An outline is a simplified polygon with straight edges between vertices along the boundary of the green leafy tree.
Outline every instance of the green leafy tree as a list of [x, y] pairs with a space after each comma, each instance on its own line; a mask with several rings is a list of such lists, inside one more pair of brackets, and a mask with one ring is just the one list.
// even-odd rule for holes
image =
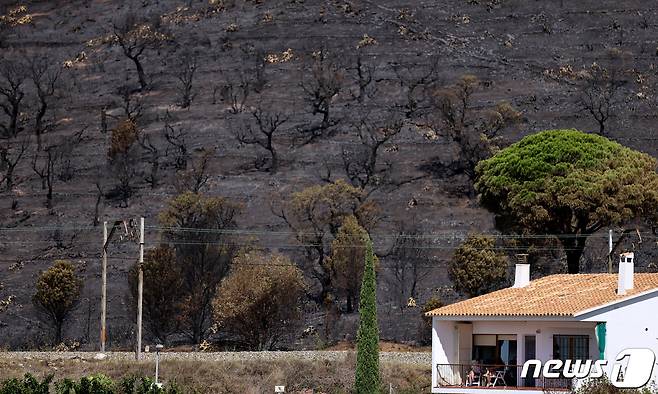
[[597, 135], [587, 134], [573, 129], [544, 131], [527, 137], [478, 164], [476, 188], [481, 195], [481, 203], [497, 215], [497, 224], [501, 229], [526, 233], [557, 234], [566, 254], [569, 273], [579, 273], [580, 261], [588, 236], [602, 228], [622, 223], [637, 218], [654, 215], [658, 204], [658, 177], [655, 159], [646, 154], [631, 149]]
[[178, 317], [182, 327], [194, 343], [201, 343], [210, 325], [211, 312], [211, 304], [219, 283], [229, 273], [231, 262], [238, 252], [240, 247], [233, 240], [232, 231], [237, 228], [235, 217], [241, 208], [238, 204], [221, 197], [208, 197], [198, 193], [186, 192], [172, 199], [165, 210], [159, 214], [160, 224], [168, 229], [164, 233], [165, 242], [171, 242], [176, 254], [176, 262], [182, 276], [181, 290], [183, 294], [180, 312]]
[[70, 262], [66, 261], [58, 260], [47, 270], [41, 273], [36, 284], [36, 291], [33, 297], [33, 301], [36, 307], [42, 311], [44, 315], [55, 328], [55, 342], [60, 343], [62, 339], [62, 328], [64, 323], [70, 312], [74, 309], [78, 302], [82, 288], [82, 281], [75, 272], [75, 268]]
[[340, 179], [334, 182], [321, 185], [315, 185], [294, 193], [288, 197], [281, 210], [275, 214], [283, 219], [296, 234], [297, 241], [305, 247], [306, 255], [309, 261], [313, 262], [308, 269], [309, 276], [317, 280], [321, 287], [320, 295], [313, 298], [319, 303], [324, 303], [334, 291], [331, 275], [327, 267], [326, 260], [331, 251], [331, 242], [336, 235], [346, 217], [353, 215], [364, 228], [369, 229], [376, 223], [378, 217], [376, 204], [370, 200], [366, 201], [366, 195], [362, 189], [353, 186], [344, 180]]
[[[178, 329], [178, 321], [175, 317], [179, 315], [181, 306], [181, 301], [184, 295], [182, 289], [183, 281], [181, 268], [177, 263], [175, 250], [171, 247], [162, 245], [154, 249], [147, 251], [142, 265], [144, 281], [143, 286], [143, 299], [144, 317], [150, 331], [157, 339], [166, 344], [168, 337]], [[138, 265], [134, 264], [129, 274], [129, 284], [133, 300], [136, 306], [137, 291]]]
[[326, 261], [326, 268], [329, 272], [336, 291], [338, 295], [344, 297], [346, 302], [346, 309], [348, 313], [353, 312], [355, 303], [358, 299], [358, 294], [363, 274], [365, 258], [365, 239], [367, 232], [358, 222], [355, 216], [351, 215], [346, 217], [336, 236], [331, 245], [331, 255]]
[[365, 265], [361, 287], [359, 311], [360, 319], [357, 337], [357, 361], [355, 377], [355, 392], [358, 394], [371, 394], [380, 392], [379, 347], [379, 330], [377, 318], [375, 257], [371, 240], [366, 235], [366, 242]]
[[287, 257], [277, 254], [268, 255], [258, 252], [249, 252], [236, 258], [230, 274], [221, 284], [213, 303], [214, 317], [219, 329], [232, 335], [248, 348], [255, 350], [272, 350], [302, 316], [300, 306], [306, 291], [306, 286], [303, 274]]
[[478, 296], [502, 287], [506, 280], [508, 262], [506, 256], [495, 251], [495, 243], [493, 238], [485, 235], [471, 235], [454, 251], [454, 256], [449, 265], [448, 270], [449, 276], [453, 283], [456, 291], [471, 297]]

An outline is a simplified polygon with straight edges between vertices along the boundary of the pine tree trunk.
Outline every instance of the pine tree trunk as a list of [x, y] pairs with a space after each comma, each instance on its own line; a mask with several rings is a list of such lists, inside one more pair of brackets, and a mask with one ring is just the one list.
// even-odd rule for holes
[[580, 260], [583, 253], [587, 237], [587, 235], [583, 235], [577, 236], [574, 234], [565, 238], [561, 238], [561, 242], [565, 252], [567, 260], [567, 266], [569, 274], [576, 274], [580, 273]]

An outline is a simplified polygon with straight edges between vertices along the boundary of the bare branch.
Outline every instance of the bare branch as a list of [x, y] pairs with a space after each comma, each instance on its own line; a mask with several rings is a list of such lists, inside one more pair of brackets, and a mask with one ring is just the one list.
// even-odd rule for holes
[[42, 145], [42, 134], [51, 131], [54, 127], [54, 122], [47, 123], [46, 118], [49, 108], [50, 102], [56, 91], [62, 70], [62, 66], [59, 66], [59, 62], [54, 62], [46, 56], [35, 56], [37, 55], [28, 58], [26, 63], [29, 70], [30, 78], [35, 88], [37, 100], [37, 106], [35, 110], [34, 131], [37, 141], [37, 150], [40, 150]]
[[24, 129], [20, 118], [22, 107], [22, 102], [25, 96], [23, 85], [28, 76], [25, 70], [24, 65], [17, 61], [7, 59], [0, 62], [0, 113], [4, 114], [9, 120], [0, 122], [0, 138], [6, 139], [14, 137]]
[[9, 140], [7, 144], [0, 146], [0, 171], [4, 171], [0, 177], [0, 185], [5, 184], [7, 192], [8, 191], [21, 182], [15, 177], [15, 170], [28, 148], [30, 143], [29, 137], [25, 137], [20, 142], [20, 146], [12, 148]]
[[41, 151], [39, 150], [36, 151], [32, 161], [32, 168], [35, 173], [41, 179], [42, 185], [42, 190], [47, 190], [46, 199], [46, 207], [50, 209], [53, 205], [53, 188], [56, 177], [55, 165], [61, 157], [60, 153], [58, 151], [58, 146], [54, 145], [50, 145]]
[[199, 193], [207, 183], [210, 178], [209, 169], [210, 162], [214, 154], [214, 150], [208, 149], [203, 149], [200, 156], [196, 159], [192, 161], [191, 168], [188, 170], [179, 171], [176, 175], [176, 185], [177, 191], [181, 193], [186, 191], [190, 191], [194, 193]]
[[177, 79], [179, 83], [177, 88], [179, 96], [179, 105], [183, 108], [189, 108], [193, 99], [195, 98], [196, 94], [193, 90], [193, 86], [194, 76], [198, 66], [197, 63], [197, 55], [192, 53], [184, 52], [182, 55], [182, 59], [179, 72], [177, 76]]
[[279, 134], [281, 126], [288, 121], [289, 117], [281, 112], [271, 113], [264, 111], [261, 105], [253, 110], [251, 114], [253, 118], [253, 124], [247, 124], [244, 129], [236, 132], [235, 136], [239, 142], [250, 145], [257, 145], [266, 150], [270, 153], [270, 164], [267, 170], [271, 173], [275, 173], [278, 168], [278, 156], [276, 148], [274, 144], [276, 136]]
[[222, 101], [228, 102], [230, 106], [230, 113], [235, 114], [242, 113], [246, 108], [246, 102], [250, 95], [252, 88], [252, 81], [245, 75], [241, 73], [239, 83], [235, 83], [228, 80], [222, 88], [221, 93]]
[[400, 229], [391, 250], [386, 254], [390, 265], [387, 278], [396, 296], [398, 302], [400, 306], [406, 305], [407, 298], [412, 298], [416, 299], [418, 295], [418, 289], [422, 281], [428, 276], [431, 271], [428, 265], [435, 259], [431, 253], [432, 249], [427, 247], [431, 240], [423, 236], [426, 233], [420, 229], [413, 219], [406, 222], [411, 224], [399, 224]]
[[412, 120], [425, 115], [431, 107], [430, 102], [430, 93], [439, 80], [439, 63], [437, 58], [432, 58], [427, 65], [422, 66], [422, 70], [411, 69], [409, 66], [400, 64], [391, 64], [392, 69], [396, 75], [400, 86], [403, 91], [401, 96], [405, 99], [403, 103], [397, 105], [404, 113], [405, 118]]
[[388, 183], [392, 165], [389, 161], [382, 164], [380, 154], [382, 149], [391, 139], [402, 131], [404, 123], [400, 120], [392, 120], [388, 121], [383, 124], [375, 124], [369, 123], [365, 118], [353, 125], [359, 142], [352, 148], [342, 148], [342, 157], [344, 169], [352, 184], [363, 189], [369, 188], [374, 189], [378, 188]]
[[599, 125], [599, 135], [605, 135], [607, 122], [614, 113], [620, 103], [620, 90], [624, 82], [621, 76], [621, 71], [615, 67], [605, 68], [595, 63], [589, 68], [587, 73], [580, 81], [578, 85], [580, 93], [577, 98], [577, 103], [582, 109], [590, 114]]
[[344, 77], [344, 71], [333, 62], [324, 50], [314, 54], [314, 60], [309, 71], [304, 73], [310, 77], [303, 79], [300, 85], [305, 94], [305, 98], [311, 109], [312, 115], [321, 115], [321, 122], [305, 127], [299, 128], [298, 131], [303, 144], [314, 142], [318, 138], [326, 136], [334, 126], [335, 126], [341, 121], [335, 118], [333, 113], [334, 101], [341, 91]]
[[[500, 142], [499, 132], [522, 121], [522, 115], [506, 102], [501, 102], [491, 109], [474, 109], [472, 103], [473, 95], [482, 85], [479, 79], [472, 75], [464, 75], [454, 84], [434, 92], [432, 101], [437, 117], [433, 122], [433, 130], [443, 132], [443, 136], [447, 141], [456, 145], [458, 149], [458, 154], [448, 158], [437, 157], [431, 164], [421, 165], [421, 169], [441, 177], [451, 177], [459, 175], [466, 175], [471, 182], [475, 179], [475, 169], [478, 162], [489, 157]], [[474, 193], [474, 188], [470, 184], [467, 190], [470, 196]], [[436, 140], [440, 135], [436, 134]]]
[[126, 13], [121, 19], [113, 24], [113, 42], [121, 48], [124, 55], [134, 63], [138, 76], [139, 83], [142, 90], [145, 90], [148, 86], [146, 76], [141, 59], [143, 53], [147, 50], [156, 49], [171, 38], [168, 35], [158, 30], [158, 26], [152, 24], [142, 20], [133, 13]]
[[361, 54], [356, 57], [356, 65], [348, 70], [352, 70], [356, 73], [358, 88], [358, 92], [351, 92], [352, 97], [361, 104], [363, 104], [365, 99], [373, 97], [376, 93], [376, 87], [373, 86], [375, 70], [375, 66], [365, 62]]
[[134, 122], [136, 122], [141, 118], [142, 114], [143, 106], [142, 99], [139, 95], [135, 95], [133, 90], [128, 86], [125, 85], [118, 88], [115, 94], [120, 97], [121, 101], [121, 107], [123, 110], [125, 118], [127, 118]]
[[146, 175], [145, 180], [150, 184], [152, 189], [157, 188], [159, 184], [159, 177], [160, 161], [161, 155], [160, 151], [151, 140], [151, 136], [145, 133], [140, 133], [138, 139], [139, 143], [143, 150], [146, 154], [147, 160], [151, 165], [150, 170], [148, 175]]
[[175, 128], [175, 127], [171, 125], [171, 117], [168, 111], [165, 116], [165, 124], [163, 130], [163, 134], [166, 140], [170, 145], [167, 149], [165, 154], [169, 155], [169, 148], [174, 149], [175, 163], [175, 168], [178, 170], [186, 170], [189, 156], [187, 139], [188, 133], [186, 129], [182, 127]]

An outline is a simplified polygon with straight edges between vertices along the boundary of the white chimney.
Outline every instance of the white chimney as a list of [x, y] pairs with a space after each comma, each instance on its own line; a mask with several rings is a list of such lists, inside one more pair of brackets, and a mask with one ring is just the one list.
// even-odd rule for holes
[[632, 290], [634, 286], [634, 252], [627, 252], [620, 254], [619, 268], [618, 281], [618, 287], [617, 294], [622, 295], [626, 294], [627, 290]]
[[525, 287], [529, 284], [530, 280], [530, 264], [524, 263], [520, 263], [515, 265], [515, 278], [513, 288], [521, 288]]

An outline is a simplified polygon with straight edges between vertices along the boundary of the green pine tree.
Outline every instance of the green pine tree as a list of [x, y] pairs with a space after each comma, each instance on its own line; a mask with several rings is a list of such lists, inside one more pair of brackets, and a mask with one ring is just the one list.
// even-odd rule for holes
[[355, 392], [358, 394], [372, 394], [380, 392], [379, 349], [379, 331], [377, 319], [375, 259], [371, 240], [366, 235], [366, 245], [365, 264], [360, 293], [359, 313], [360, 317], [360, 322], [357, 337], [357, 362], [355, 378]]

